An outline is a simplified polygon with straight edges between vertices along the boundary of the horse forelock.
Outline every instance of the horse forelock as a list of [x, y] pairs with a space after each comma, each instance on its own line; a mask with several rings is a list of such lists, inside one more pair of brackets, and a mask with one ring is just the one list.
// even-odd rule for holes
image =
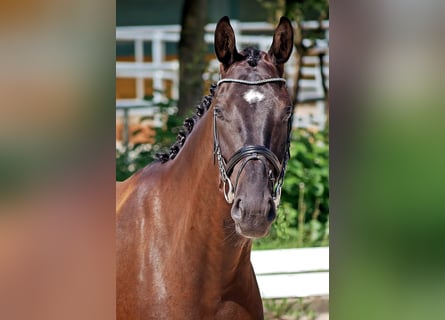
[[183, 124], [183, 127], [179, 130], [176, 141], [170, 148], [168, 152], [161, 152], [156, 154], [156, 158], [162, 163], [164, 163], [175, 158], [184, 144], [187, 138], [192, 131], [196, 124], [199, 120], [208, 110], [212, 102], [215, 92], [217, 85], [215, 83], [210, 86], [210, 95], [204, 96], [201, 101], [196, 107], [196, 112], [192, 117], [186, 118]]
[[257, 66], [257, 65], [261, 58], [261, 51], [253, 47], [247, 47], [240, 53], [245, 59], [249, 65], [250, 66], [252, 67]]
[[275, 64], [267, 53], [256, 48], [252, 47], [247, 47], [239, 53], [239, 60], [230, 66], [224, 76], [227, 78], [234, 78], [242, 80], [256, 81], [268, 78], [282, 77], [282, 70]]

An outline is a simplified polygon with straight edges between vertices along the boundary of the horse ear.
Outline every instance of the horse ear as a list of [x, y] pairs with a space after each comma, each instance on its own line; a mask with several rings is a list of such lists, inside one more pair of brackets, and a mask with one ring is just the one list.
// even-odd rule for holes
[[289, 58], [293, 48], [293, 28], [291, 23], [289, 19], [285, 17], [281, 17], [279, 24], [276, 29], [274, 33], [273, 40], [272, 44], [268, 52], [268, 54], [273, 60], [277, 65], [281, 65], [285, 63]]
[[233, 63], [235, 62], [239, 54], [236, 48], [235, 36], [228, 17], [224, 16], [225, 17], [221, 18], [217, 24], [215, 31], [215, 38], [214, 42], [215, 52], [218, 59], [224, 66], [225, 71]]

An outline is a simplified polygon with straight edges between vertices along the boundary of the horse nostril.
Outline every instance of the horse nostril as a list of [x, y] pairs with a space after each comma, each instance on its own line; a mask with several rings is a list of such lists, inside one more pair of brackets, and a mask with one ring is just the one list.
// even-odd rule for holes
[[268, 222], [269, 221], [273, 221], [275, 219], [276, 215], [276, 211], [275, 206], [273, 202], [270, 202], [269, 205], [269, 211], [267, 215]]
[[233, 205], [234, 208], [240, 209], [240, 207], [241, 199], [239, 198], [237, 199], [236, 199]]
[[232, 218], [236, 220], [240, 220], [242, 218], [242, 214], [241, 199], [236, 199], [232, 207], [231, 214]]

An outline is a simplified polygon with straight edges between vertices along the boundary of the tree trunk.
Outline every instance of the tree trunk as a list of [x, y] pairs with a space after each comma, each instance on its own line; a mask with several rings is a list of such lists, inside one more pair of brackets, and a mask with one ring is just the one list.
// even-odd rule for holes
[[194, 106], [198, 103], [203, 93], [203, 83], [202, 76], [206, 66], [205, 57], [207, 49], [204, 39], [204, 28], [207, 22], [207, 0], [184, 0], [181, 25], [182, 26], [179, 45], [179, 92], [178, 115], [183, 116], [187, 115], [188, 111], [193, 110]]

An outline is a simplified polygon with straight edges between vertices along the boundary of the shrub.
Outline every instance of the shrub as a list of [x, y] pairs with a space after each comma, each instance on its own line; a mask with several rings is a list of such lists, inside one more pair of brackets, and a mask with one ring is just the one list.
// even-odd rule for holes
[[269, 248], [271, 244], [276, 245], [295, 247], [315, 246], [328, 245], [329, 229], [329, 152], [328, 129], [317, 131], [305, 129], [296, 129], [292, 133], [291, 147], [290, 151], [291, 155], [288, 165], [283, 186], [281, 202], [276, 221], [272, 227], [269, 237], [257, 240], [255, 244], [256, 249]]
[[[155, 142], [152, 144], [140, 144], [118, 147], [116, 149], [116, 181], [123, 181], [138, 170], [153, 162], [156, 158], [155, 156], [157, 152], [163, 151], [172, 145], [176, 139], [176, 136], [179, 128], [184, 120], [176, 115], [175, 100], [168, 100], [165, 102], [160, 102], [156, 103], [160, 113], [167, 119], [165, 126], [161, 128], [155, 128]], [[143, 116], [140, 120], [141, 121], [147, 120]], [[148, 100], [153, 99], [150, 96]]]

